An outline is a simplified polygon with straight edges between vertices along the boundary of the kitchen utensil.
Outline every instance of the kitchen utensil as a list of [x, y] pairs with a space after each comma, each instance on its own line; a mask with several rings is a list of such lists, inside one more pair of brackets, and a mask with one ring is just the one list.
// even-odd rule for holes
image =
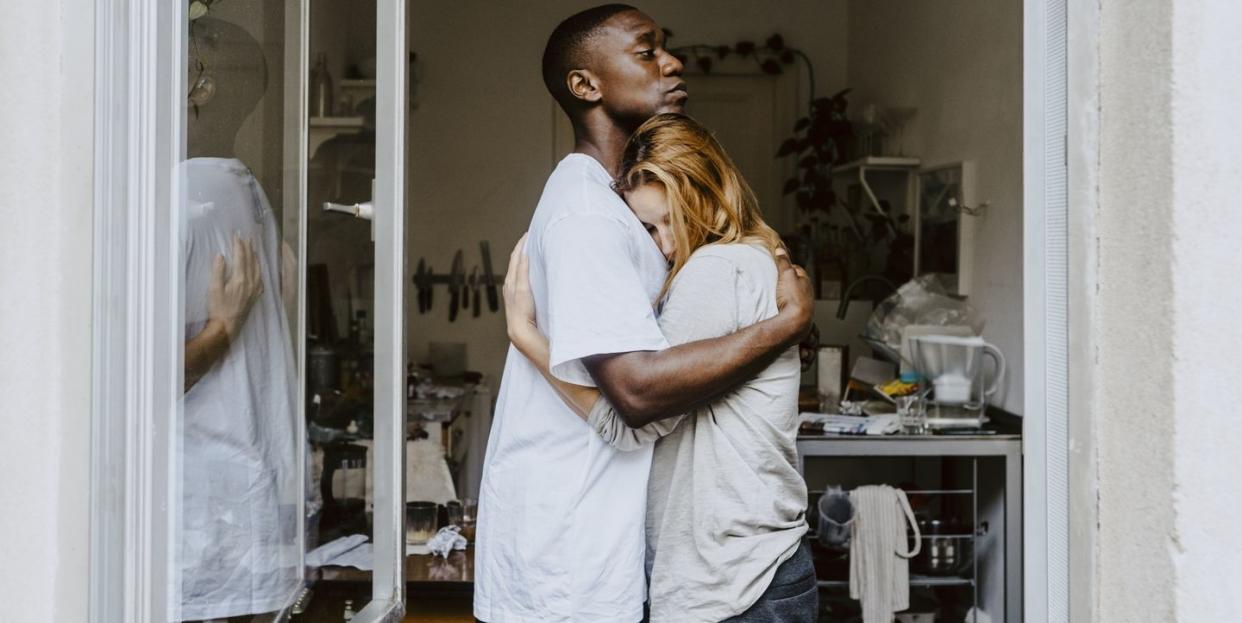
[[923, 541], [920, 553], [911, 562], [911, 567], [915, 572], [928, 575], [941, 576], [959, 575], [967, 571], [973, 559], [973, 533], [966, 527], [936, 519], [918, 521]]
[[904, 374], [916, 371], [910, 340], [914, 338], [929, 335], [941, 335], [967, 337], [976, 335], [975, 330], [969, 325], [941, 325], [911, 324], [901, 328], [900, 359], [900, 372]]
[[339, 376], [336, 351], [323, 343], [315, 343], [307, 350], [307, 359], [309, 390], [313, 393], [328, 393], [337, 387]]
[[417, 291], [417, 300], [418, 308], [420, 313], [425, 313], [430, 310], [432, 304], [433, 282], [432, 278], [434, 274], [433, 270], [421, 257], [414, 277], [414, 281]]
[[489, 308], [493, 313], [499, 310], [499, 301], [497, 287], [497, 279], [491, 261], [489, 242], [485, 240], [480, 242], [480, 248], [484, 269], [484, 278], [487, 290], [487, 295]]
[[[977, 336], [923, 335], [910, 337], [911, 348], [917, 372], [934, 388], [932, 400], [935, 404], [962, 408], [972, 411], [983, 411], [987, 398], [996, 392], [1005, 373], [1005, 360], [1000, 350]], [[984, 384], [984, 368], [982, 361], [985, 355], [993, 357], [995, 364], [990, 384]]]
[[851, 527], [855, 518], [855, 511], [848, 493], [837, 486], [824, 492], [817, 502], [818, 518], [817, 527], [819, 542], [829, 549], [837, 549], [849, 546]]
[[458, 311], [461, 294], [464, 288], [464, 272], [462, 251], [459, 249], [454, 256], [451, 269], [450, 287], [450, 307], [449, 318], [450, 322], [455, 321]]
[[472, 298], [474, 305], [472, 312], [472, 317], [476, 318], [480, 316], [482, 308], [482, 301], [480, 297], [479, 283], [480, 279], [479, 274], [479, 268], [477, 265], [473, 267], [468, 280], [468, 285], [472, 292]]

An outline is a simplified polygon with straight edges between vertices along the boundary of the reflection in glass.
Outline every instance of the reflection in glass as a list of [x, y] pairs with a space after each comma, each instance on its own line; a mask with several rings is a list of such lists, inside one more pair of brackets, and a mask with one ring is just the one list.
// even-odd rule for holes
[[[298, 380], [291, 319], [297, 297], [296, 258], [280, 226], [281, 214], [269, 202], [266, 187], [279, 193], [282, 123], [279, 89], [269, 89], [268, 53], [253, 33], [264, 33], [264, 19], [283, 20], [277, 8], [238, 4], [229, 15], [213, 6], [207, 15], [190, 20], [187, 33], [186, 160], [180, 164], [185, 356], [185, 389], [179, 426], [179, 519], [175, 532], [173, 620], [192, 621], [238, 617], [248, 621], [271, 620], [292, 601], [302, 586], [300, 520], [302, 458], [297, 409]], [[282, 41], [264, 40], [278, 51]]]
[[920, 195], [919, 203], [921, 236], [920, 253], [920, 274], [934, 273], [942, 275], [942, 281], [950, 291], [957, 291], [959, 268], [959, 224], [962, 217], [960, 207], [963, 203], [962, 190], [962, 169], [960, 165], [940, 168], [922, 172], [919, 179]]

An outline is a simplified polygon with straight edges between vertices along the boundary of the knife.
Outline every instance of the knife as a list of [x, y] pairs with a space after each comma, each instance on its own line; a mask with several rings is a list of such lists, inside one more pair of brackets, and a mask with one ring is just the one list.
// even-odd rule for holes
[[453, 261], [450, 276], [450, 311], [449, 318], [450, 322], [454, 322], [457, 315], [464, 276], [463, 258], [460, 248], [455, 255]]
[[479, 291], [479, 283], [480, 279], [478, 275], [479, 268], [476, 264], [472, 271], [468, 281], [472, 294], [474, 305], [472, 312], [472, 316], [476, 318], [479, 317], [482, 309], [482, 302]]
[[416, 296], [418, 309], [420, 314], [428, 312], [429, 303], [427, 295], [427, 291], [430, 287], [426, 282], [427, 268], [425, 264], [425, 260], [420, 258], [414, 278], [414, 283], [416, 287]]
[[485, 240], [480, 242], [481, 253], [484, 266], [484, 277], [486, 284], [489, 309], [493, 312], [498, 311], [499, 307], [498, 291], [496, 285], [497, 280], [491, 262], [489, 242]]

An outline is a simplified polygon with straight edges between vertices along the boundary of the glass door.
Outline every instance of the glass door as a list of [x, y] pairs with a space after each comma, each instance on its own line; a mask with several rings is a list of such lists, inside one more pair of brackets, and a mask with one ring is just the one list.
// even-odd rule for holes
[[167, 115], [169, 226], [179, 244], [169, 247], [175, 313], [173, 376], [180, 376], [168, 429], [164, 541], [150, 555], [164, 558], [163, 606], [169, 621], [339, 620], [351, 610], [356, 622], [399, 619], [403, 599], [401, 483], [404, 438], [402, 292], [404, 85], [405, 74], [404, 3], [398, 0], [250, 2], [184, 0], [184, 10], [161, 13], [175, 23], [163, 43], [180, 58], [160, 73], [185, 87]]

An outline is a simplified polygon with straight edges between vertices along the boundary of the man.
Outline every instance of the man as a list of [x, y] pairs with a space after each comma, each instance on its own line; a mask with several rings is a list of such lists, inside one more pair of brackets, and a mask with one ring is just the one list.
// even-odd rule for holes
[[[574, 124], [576, 150], [561, 162], [548, 181], [529, 228], [530, 277], [539, 323], [549, 339], [552, 373], [568, 382], [599, 387], [631, 427], [682, 413], [743, 382], [800, 339], [809, 326], [813, 301], [806, 278], [784, 261], [778, 297], [784, 304], [779, 315], [729, 336], [670, 347], [659, 330], [653, 305], [666, 275], [667, 263], [647, 232], [611, 187], [626, 140], [636, 127], [655, 114], [682, 111], [687, 97], [681, 63], [663, 48], [664, 33], [651, 18], [627, 5], [605, 5], [570, 16], [553, 31], [543, 57], [544, 84]], [[476, 557], [475, 617], [488, 623], [581, 621], [633, 623], [643, 617], [646, 489], [652, 454], [651, 445], [632, 452], [616, 452], [582, 422], [520, 353], [509, 350], [484, 469]]]
[[178, 599], [171, 603], [168, 620], [243, 623], [273, 622], [301, 587], [298, 499], [300, 495], [296, 405], [297, 375], [287, 310], [295, 281], [281, 277], [293, 255], [283, 251], [277, 217], [257, 179], [233, 152], [243, 122], [259, 103], [266, 84], [266, 65], [260, 44], [239, 25], [206, 16], [195, 21], [190, 35], [205, 44], [191, 46], [193, 57], [225, 87], [194, 97], [186, 123], [188, 159], [180, 165], [183, 200], [177, 205], [183, 223], [181, 243], [184, 278], [185, 391], [177, 429], [180, 466], [180, 519], [175, 537]]

